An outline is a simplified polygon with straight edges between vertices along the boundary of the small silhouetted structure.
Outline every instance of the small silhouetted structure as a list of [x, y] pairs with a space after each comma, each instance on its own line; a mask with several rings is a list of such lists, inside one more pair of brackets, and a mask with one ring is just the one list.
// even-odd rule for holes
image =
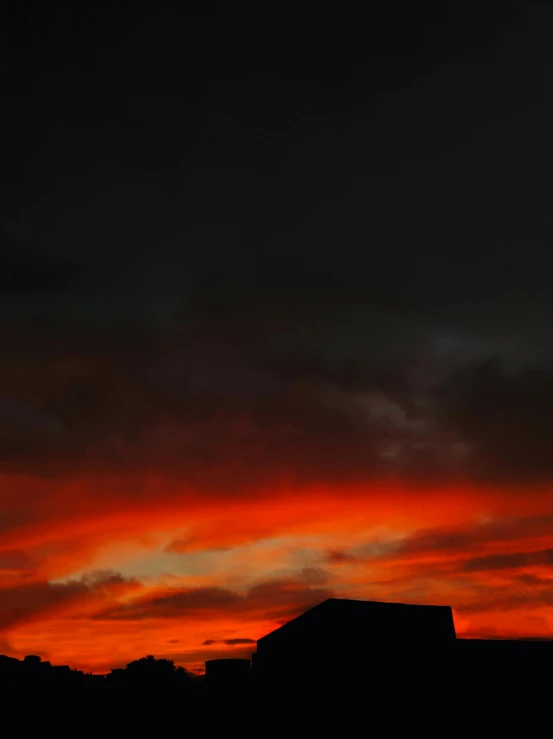
[[494, 696], [500, 701], [549, 700], [549, 684], [543, 677], [548, 675], [553, 658], [553, 640], [469, 639], [457, 639], [454, 665], [460, 689], [471, 690], [471, 694], [489, 702]]
[[10, 676], [16, 673], [19, 669], [20, 661], [16, 658], [10, 657], [6, 655], [0, 655], [0, 677], [5, 675]]

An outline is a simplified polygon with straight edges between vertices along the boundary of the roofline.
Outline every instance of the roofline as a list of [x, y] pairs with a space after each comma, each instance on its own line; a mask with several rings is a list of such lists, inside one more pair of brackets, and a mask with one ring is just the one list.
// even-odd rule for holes
[[297, 616], [292, 618], [288, 621], [257, 640], [257, 644], [270, 637], [285, 628], [290, 624], [326, 604], [332, 602], [340, 602], [357, 603], [377, 605], [391, 605], [404, 606], [409, 608], [440, 609], [452, 612], [451, 606], [437, 605], [413, 604], [409, 604], [398, 602], [365, 600], [345, 598], [336, 598], [332, 597], [324, 600], [308, 609]]
[[417, 607], [428, 609], [428, 608], [445, 609], [451, 609], [451, 606], [447, 605], [425, 604], [415, 604], [396, 601], [378, 601], [361, 599], [337, 598], [332, 597], [325, 600], [317, 605], [321, 605], [329, 601], [334, 601], [338, 602], [345, 601], [355, 603], [359, 603], [377, 605], [399, 605], [416, 608]]

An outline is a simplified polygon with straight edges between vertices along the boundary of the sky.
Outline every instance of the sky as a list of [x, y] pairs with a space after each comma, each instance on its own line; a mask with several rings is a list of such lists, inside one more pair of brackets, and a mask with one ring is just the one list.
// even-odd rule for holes
[[0, 654], [29, 655], [101, 673], [149, 653], [200, 671], [206, 658], [251, 655], [258, 637], [329, 596], [452, 605], [459, 636], [552, 638], [553, 628], [553, 222], [551, 217], [553, 14], [543, 3], [439, 3], [426, 1], [369, 10], [276, 5], [144, 3], [4, 3], [1, 11], [3, 115], [2, 125], [0, 317]]

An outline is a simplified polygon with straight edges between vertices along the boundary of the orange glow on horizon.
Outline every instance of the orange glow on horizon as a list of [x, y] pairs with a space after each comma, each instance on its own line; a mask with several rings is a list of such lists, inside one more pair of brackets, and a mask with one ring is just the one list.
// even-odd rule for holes
[[526, 491], [526, 497], [471, 486], [421, 490], [387, 483], [336, 488], [282, 486], [226, 496], [206, 490], [197, 493], [174, 479], [88, 476], [64, 480], [13, 476], [0, 479], [0, 503], [7, 516], [0, 541], [0, 650], [20, 657], [28, 653], [90, 671], [102, 672], [148, 653], [171, 658], [188, 668], [200, 670], [205, 659], [226, 654], [249, 655], [257, 638], [326, 596], [448, 603], [454, 607], [458, 636], [549, 636], [553, 631], [553, 602], [543, 597], [553, 583], [548, 574], [548, 549], [553, 547], [553, 510], [547, 490]]

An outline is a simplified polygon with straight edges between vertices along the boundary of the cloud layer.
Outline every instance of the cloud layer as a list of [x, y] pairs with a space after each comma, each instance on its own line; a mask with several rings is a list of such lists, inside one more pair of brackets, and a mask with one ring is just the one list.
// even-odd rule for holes
[[550, 186], [553, 109], [547, 87], [553, 69], [551, 12], [535, 3], [490, 13], [480, 1], [456, 8], [421, 2], [401, 14], [380, 4], [370, 24], [332, 17], [272, 18], [252, 34], [224, 12], [212, 18], [187, 10], [119, 11], [32, 9], [10, 15], [4, 125], [10, 146], [2, 168], [0, 330], [0, 645], [18, 656], [31, 652], [85, 669], [103, 670], [150, 652], [198, 669], [207, 656], [251, 653], [251, 641], [328, 594], [452, 604], [459, 633], [538, 636], [552, 633], [551, 556], [553, 545], [553, 373]]

